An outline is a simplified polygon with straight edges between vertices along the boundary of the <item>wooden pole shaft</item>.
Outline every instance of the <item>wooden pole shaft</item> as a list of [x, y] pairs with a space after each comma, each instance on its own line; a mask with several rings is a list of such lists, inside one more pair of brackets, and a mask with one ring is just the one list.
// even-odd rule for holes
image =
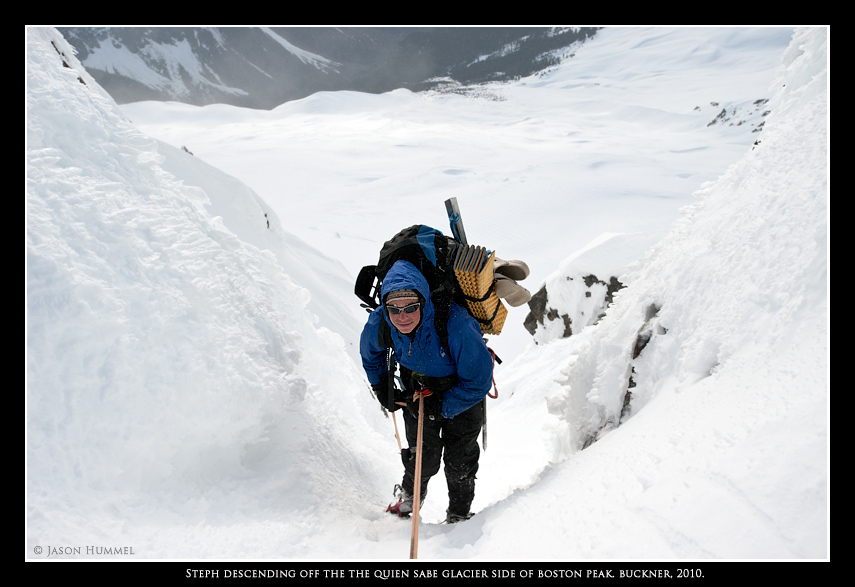
[[424, 398], [420, 393], [419, 398], [419, 412], [417, 434], [417, 444], [414, 483], [414, 496], [413, 503], [410, 559], [417, 559], [418, 545], [419, 521], [419, 515], [421, 492], [421, 475], [422, 453], [423, 430], [424, 414]]
[[397, 425], [396, 417], [394, 412], [392, 412], [392, 415], [396, 438], [399, 449], [399, 453], [403, 452], [402, 451], [402, 445], [400, 439], [400, 437]]

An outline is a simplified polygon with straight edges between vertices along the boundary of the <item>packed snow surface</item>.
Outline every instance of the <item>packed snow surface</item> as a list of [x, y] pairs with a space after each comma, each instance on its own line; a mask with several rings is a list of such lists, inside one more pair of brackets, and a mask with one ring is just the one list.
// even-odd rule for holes
[[828, 380], [828, 29], [605, 29], [547, 74], [482, 89], [477, 95], [322, 93], [266, 111], [161, 102], [117, 106], [75, 60], [72, 49], [55, 29], [27, 29], [26, 559], [111, 557], [87, 552], [87, 546], [129, 547], [114, 559], [404, 560], [409, 554], [411, 524], [382, 513], [402, 473], [393, 425], [371, 396], [354, 349], [365, 315], [352, 292], [353, 276], [399, 228], [420, 223], [446, 228], [443, 200], [458, 197], [469, 240], [531, 265], [530, 290], [544, 285], [573, 313], [585, 310], [559, 276], [575, 272], [618, 275], [624, 284], [604, 318], [565, 338], [544, 331], [535, 344], [522, 327], [527, 308], [511, 308], [505, 333], [489, 341], [505, 362], [495, 371], [500, 398], [490, 401], [487, 448], [482, 454], [472, 520], [456, 525], [433, 525], [444, 518], [444, 478], [436, 476], [422, 511], [418, 558], [429, 560], [827, 559], [829, 553]]

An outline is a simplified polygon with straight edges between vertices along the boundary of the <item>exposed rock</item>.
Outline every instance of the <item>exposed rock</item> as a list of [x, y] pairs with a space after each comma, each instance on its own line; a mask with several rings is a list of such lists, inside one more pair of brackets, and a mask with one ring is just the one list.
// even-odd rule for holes
[[551, 340], [569, 337], [598, 322], [604, 317], [617, 292], [624, 287], [621, 277], [631, 275], [631, 267], [665, 234], [660, 232], [617, 234], [605, 233], [563, 261], [557, 270], [544, 279], [539, 289], [528, 302], [530, 310], [524, 321], [524, 326], [537, 344], [545, 343]]
[[[646, 310], [645, 322], [639, 330], [633, 347], [632, 358], [634, 360], [639, 357], [654, 335], [664, 334], [668, 331], [658, 322], [658, 317], [661, 307], [655, 304], [651, 304]], [[630, 374], [619, 420], [620, 423], [629, 414], [632, 395], [631, 391], [636, 385], [635, 379], [636, 373], [634, 365], [631, 365]]]
[[[608, 282], [601, 280], [592, 273], [578, 278], [566, 276], [566, 282], [576, 282], [577, 286], [566, 289], [562, 292], [561, 301], [553, 304], [549, 304], [549, 295], [545, 284], [528, 302], [530, 310], [523, 325], [532, 336], [536, 335], [539, 326], [548, 326], [555, 336], [559, 327], [550, 323], [560, 320], [561, 329], [560, 337], [566, 338], [573, 334], [574, 317], [578, 330], [597, 322], [603, 317], [608, 306], [613, 300], [614, 293], [624, 286], [615, 276], [610, 276]], [[578, 300], [567, 300], [567, 294], [572, 291], [576, 293]]]
[[[770, 111], [764, 108], [769, 99], [758, 99], [749, 104], [740, 104], [722, 108], [718, 113], [707, 125], [708, 127], [718, 125], [740, 126], [746, 124], [756, 127], [751, 132], [760, 132], [766, 122], [761, 119], [768, 115]], [[710, 106], [714, 108], [719, 108], [719, 102], [711, 102]], [[701, 107], [696, 107], [695, 110], [700, 111]]]
[[535, 334], [538, 324], [544, 324], [543, 320], [546, 313], [547, 293], [545, 284], [538, 292], [534, 294], [528, 303], [530, 310], [524, 321], [524, 326], [531, 335]]

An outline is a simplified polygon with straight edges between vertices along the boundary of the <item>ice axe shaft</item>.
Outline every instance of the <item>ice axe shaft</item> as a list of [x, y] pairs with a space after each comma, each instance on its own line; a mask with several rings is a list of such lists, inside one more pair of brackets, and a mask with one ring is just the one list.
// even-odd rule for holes
[[452, 234], [455, 240], [462, 244], [467, 245], [468, 243], [463, 226], [462, 219], [456, 197], [453, 197], [446, 200], [445, 204]]

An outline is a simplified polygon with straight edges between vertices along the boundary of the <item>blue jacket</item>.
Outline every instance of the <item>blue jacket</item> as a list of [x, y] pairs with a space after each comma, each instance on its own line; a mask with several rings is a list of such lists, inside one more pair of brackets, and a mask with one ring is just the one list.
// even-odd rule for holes
[[381, 291], [381, 301], [389, 292], [400, 289], [416, 289], [426, 301], [418, 328], [406, 336], [394, 328], [382, 304], [371, 313], [361, 335], [360, 352], [364, 368], [371, 384], [376, 386], [386, 375], [386, 350], [379, 337], [380, 322], [384, 320], [389, 325], [397, 362], [412, 371], [433, 377], [444, 377], [457, 373], [458, 382], [443, 393], [442, 413], [444, 417], [451, 418], [480, 402], [489, 391], [492, 384], [493, 360], [482, 337], [480, 325], [466, 310], [452, 302], [448, 324], [448, 349], [443, 345], [434, 324], [434, 306], [430, 299], [430, 287], [420, 271], [408, 261], [397, 261], [385, 276]]

